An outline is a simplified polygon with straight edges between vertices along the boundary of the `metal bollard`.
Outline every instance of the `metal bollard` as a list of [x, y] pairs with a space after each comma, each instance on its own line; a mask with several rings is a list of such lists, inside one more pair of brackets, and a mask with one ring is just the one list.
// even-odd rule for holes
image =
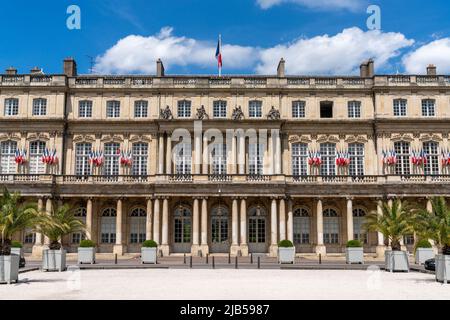
[[238, 269], [238, 256], [236, 256], [235, 259], [235, 269]]
[[215, 269], [215, 258], [213, 255], [212, 260], [212, 268]]
[[116, 266], [118, 262], [118, 256], [119, 255], [115, 254], [115, 262]]
[[228, 264], [231, 264], [231, 255], [229, 252], [228, 257]]
[[319, 254], [319, 264], [322, 264], [322, 256], [323, 255]]
[[253, 264], [253, 255], [251, 252], [250, 257], [250, 263]]
[[190, 268], [192, 268], [193, 262], [193, 258], [194, 257], [190, 256]]
[[206, 264], [209, 264], [209, 254], [206, 254]]
[[260, 256], [258, 256], [257, 261], [258, 269], [262, 268], [261, 267], [260, 260]]
[[183, 263], [184, 264], [186, 264], [186, 255], [184, 252]]

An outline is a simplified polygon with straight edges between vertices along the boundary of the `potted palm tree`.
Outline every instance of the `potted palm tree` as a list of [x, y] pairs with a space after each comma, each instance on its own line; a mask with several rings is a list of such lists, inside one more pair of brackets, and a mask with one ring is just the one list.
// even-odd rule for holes
[[364, 262], [364, 256], [363, 247], [362, 243], [358, 240], [351, 240], [347, 242], [346, 251], [346, 263], [349, 264], [363, 264]]
[[283, 240], [278, 243], [278, 262], [281, 264], [294, 264], [296, 251], [295, 253], [295, 247], [291, 241], [289, 240]]
[[415, 263], [421, 265], [425, 264], [425, 260], [426, 261], [433, 258], [434, 256], [434, 251], [432, 247], [432, 245], [428, 240], [424, 239], [420, 240], [419, 240], [415, 248]]
[[380, 214], [376, 211], [370, 213], [367, 217], [366, 223], [364, 226], [367, 231], [374, 231], [379, 232], [383, 235], [385, 239], [389, 240], [392, 249], [385, 252], [385, 270], [393, 272], [409, 272], [409, 262], [407, 252], [401, 250], [401, 240], [404, 236], [413, 232], [412, 221], [412, 211], [407, 203], [396, 199], [391, 205], [387, 203], [383, 203], [382, 208], [382, 214]]
[[158, 245], [155, 241], [151, 240], [147, 240], [143, 242], [141, 250], [141, 258], [142, 264], [148, 263], [152, 264], [156, 264], [157, 262], [157, 249]]
[[16, 193], [12, 194], [6, 189], [4, 189], [3, 195], [0, 199], [0, 283], [5, 283], [18, 282], [18, 275], [20, 259], [20, 255], [14, 254], [11, 249], [12, 240], [12, 236], [16, 233], [33, 226], [37, 218], [38, 214], [36, 206], [32, 204], [20, 204], [20, 194]]
[[416, 215], [415, 224], [419, 226], [419, 229], [424, 231], [435, 243], [438, 247], [440, 254], [436, 255], [436, 281], [447, 283], [450, 276], [450, 210], [447, 205], [444, 197], [437, 197], [432, 199], [432, 211], [420, 210]]
[[48, 237], [49, 241], [50, 241], [49, 248], [43, 250], [43, 260], [42, 269], [45, 271], [62, 271], [66, 270], [66, 252], [63, 248], [61, 242], [62, 237], [71, 233], [81, 232], [85, 232], [85, 225], [75, 216], [75, 212], [69, 205], [63, 205], [61, 206], [52, 206], [53, 210], [49, 213], [46, 212], [40, 213], [37, 229], [40, 233]]
[[95, 255], [96, 251], [94, 242], [90, 240], [82, 240], [80, 243], [78, 250], [78, 263], [81, 264], [86, 263], [91, 264], [95, 264]]

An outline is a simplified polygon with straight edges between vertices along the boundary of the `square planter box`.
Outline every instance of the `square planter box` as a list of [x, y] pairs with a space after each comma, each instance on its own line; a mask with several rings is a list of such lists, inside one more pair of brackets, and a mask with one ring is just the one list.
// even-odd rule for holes
[[11, 248], [11, 254], [14, 254], [19, 256], [20, 257], [24, 256], [23, 255], [23, 248]]
[[141, 259], [143, 264], [149, 263], [150, 264], [156, 264], [157, 262], [157, 248], [141, 248]]
[[281, 264], [294, 264], [296, 251], [295, 253], [295, 247], [291, 247], [293, 248], [278, 248], [278, 262]]
[[364, 262], [364, 249], [362, 248], [346, 248], [346, 263], [349, 264], [363, 264]]
[[96, 248], [78, 248], [78, 263], [81, 264], [95, 264], [95, 258]]
[[421, 265], [423, 265], [427, 259], [428, 260], [434, 258], [435, 254], [434, 255], [434, 250], [431, 248], [417, 248], [415, 255], [415, 263]]
[[385, 267], [386, 271], [395, 272], [409, 272], [409, 262], [407, 252], [403, 251], [386, 251], [385, 254]]
[[66, 266], [66, 251], [64, 250], [53, 250], [45, 249], [44, 251], [43, 249], [42, 257], [43, 261], [42, 268], [45, 271], [65, 271], [67, 267]]
[[18, 282], [19, 266], [19, 264], [20, 256], [13, 254], [9, 256], [0, 256], [0, 282], [1, 284], [5, 284], [5, 283], [9, 284], [12, 282]]
[[436, 265], [436, 269], [435, 273], [436, 277], [436, 281], [447, 283], [449, 282], [450, 274], [450, 256], [448, 255], [436, 255], [436, 262], [435, 260]]

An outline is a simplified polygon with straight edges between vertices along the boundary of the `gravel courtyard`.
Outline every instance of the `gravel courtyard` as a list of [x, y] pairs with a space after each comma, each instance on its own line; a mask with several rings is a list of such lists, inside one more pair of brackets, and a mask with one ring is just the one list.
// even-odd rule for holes
[[434, 275], [414, 272], [393, 274], [375, 270], [360, 271], [300, 270], [242, 270], [220, 269], [213, 270], [157, 269], [134, 269], [130, 270], [94, 270], [72, 271], [61, 273], [47, 273], [35, 271], [20, 275], [20, 283], [9, 286], [0, 285], [0, 299], [158, 299], [173, 299], [177, 300], [188, 299], [200, 300], [217, 299], [270, 299], [385, 299], [450, 299], [450, 287], [434, 282]]

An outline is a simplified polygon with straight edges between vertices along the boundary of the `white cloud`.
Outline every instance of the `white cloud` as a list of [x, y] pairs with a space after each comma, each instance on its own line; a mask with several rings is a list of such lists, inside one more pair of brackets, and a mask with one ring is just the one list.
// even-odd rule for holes
[[[146, 37], [137, 35], [130, 35], [120, 40], [103, 54], [96, 59], [95, 69], [97, 73], [112, 73], [116, 74], [125, 73], [155, 73], [156, 66], [155, 61], [160, 57], [163, 61], [166, 69], [170, 70], [171, 66], [184, 66], [193, 65], [201, 68], [214, 66], [217, 63], [215, 57], [216, 43], [203, 42], [190, 38], [173, 36], [173, 28], [169, 27], [163, 27], [158, 34]], [[223, 46], [224, 66], [231, 68], [242, 68], [255, 65], [257, 57], [256, 49], [251, 47], [246, 47], [228, 44]]]
[[340, 33], [333, 36], [325, 35], [315, 37], [307, 39], [299, 39], [289, 44], [278, 45], [272, 48], [262, 50], [259, 64], [256, 69], [257, 72], [263, 74], [272, 74], [276, 68], [280, 58], [283, 57], [286, 61], [286, 71], [290, 74], [343, 74], [356, 73], [361, 62], [369, 58], [374, 58], [377, 67], [382, 67], [392, 58], [400, 54], [399, 50], [411, 46], [415, 41], [407, 39], [402, 33], [384, 33], [378, 30], [372, 31], [363, 31], [355, 26], [353, 28], [345, 29]]
[[426, 73], [426, 67], [430, 64], [434, 64], [438, 69], [438, 74], [446, 74], [450, 73], [450, 38], [444, 38], [442, 39], [436, 40], [420, 47], [403, 58], [403, 63], [407, 72], [414, 74], [422, 74]]
[[366, 1], [364, 0], [257, 0], [257, 4], [263, 9], [267, 9], [273, 6], [278, 5], [284, 3], [293, 3], [310, 8], [317, 9], [328, 10], [333, 9], [344, 9], [348, 10], [355, 11], [361, 8]]

